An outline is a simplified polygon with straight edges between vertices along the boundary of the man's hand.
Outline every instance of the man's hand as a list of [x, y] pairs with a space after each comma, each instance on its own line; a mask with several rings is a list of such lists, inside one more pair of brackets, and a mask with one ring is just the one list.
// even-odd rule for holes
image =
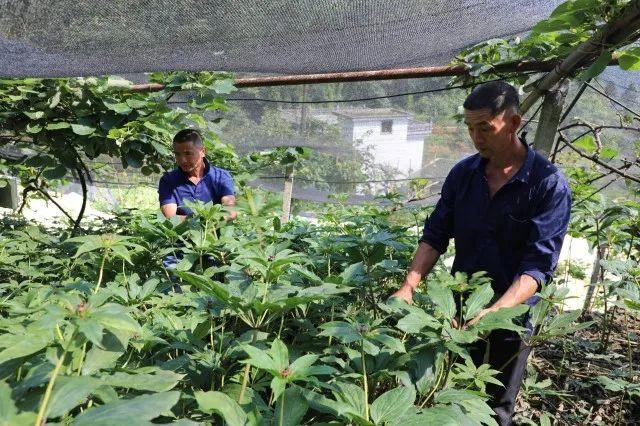
[[429, 273], [438, 259], [440, 254], [428, 244], [422, 241], [419, 245], [406, 277], [402, 286], [393, 294], [389, 297], [397, 297], [403, 300], [409, 304], [413, 302], [412, 298], [413, 292], [417, 287], [422, 279], [422, 277]]
[[237, 217], [237, 213], [234, 208], [236, 204], [235, 196], [231, 195], [221, 197], [221, 204], [226, 207], [229, 213], [224, 215], [224, 221], [234, 221]]
[[413, 289], [410, 285], [406, 284], [404, 284], [404, 285], [400, 287], [401, 288], [391, 295], [391, 297], [396, 297], [401, 299], [405, 301], [406, 303], [411, 304], [413, 303], [412, 297], [413, 293]]
[[497, 311], [500, 308], [489, 307], [491, 308], [484, 309], [479, 312], [474, 318], [466, 323], [465, 324], [463, 328], [467, 328], [474, 325], [475, 324], [483, 317], [488, 313]]

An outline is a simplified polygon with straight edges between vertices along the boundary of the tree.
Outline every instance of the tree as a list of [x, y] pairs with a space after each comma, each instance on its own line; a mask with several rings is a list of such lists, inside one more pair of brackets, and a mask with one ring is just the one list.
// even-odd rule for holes
[[[210, 125], [201, 115], [206, 111], [225, 110], [225, 102], [218, 94], [229, 93], [234, 89], [230, 75], [211, 73], [157, 73], [151, 75], [151, 81], [162, 83], [163, 89], [152, 92], [132, 92], [130, 82], [118, 77], [54, 79], [38, 79], [0, 80], [0, 143], [22, 150], [23, 155], [16, 159], [3, 159], [0, 168], [18, 175], [25, 184], [24, 199], [31, 192], [38, 192], [46, 196], [51, 181], [76, 177], [83, 188], [84, 201], [80, 213], [74, 221], [74, 233], [78, 230], [86, 206], [87, 182], [92, 177], [85, 161], [103, 155], [119, 159], [124, 167], [138, 168], [145, 175], [159, 172], [171, 164], [170, 140], [173, 134], [180, 128], [196, 125], [203, 130], [206, 138], [216, 139]], [[170, 108], [168, 101], [177, 91], [192, 90], [195, 97], [189, 102], [194, 112]], [[219, 155], [227, 166], [235, 161], [235, 154], [227, 147], [217, 145], [213, 155]]]

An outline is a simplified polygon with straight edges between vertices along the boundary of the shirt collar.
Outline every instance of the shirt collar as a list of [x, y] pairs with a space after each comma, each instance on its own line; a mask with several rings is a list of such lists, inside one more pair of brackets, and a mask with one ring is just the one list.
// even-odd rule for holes
[[[205, 156], [203, 159], [205, 166], [203, 176], [203, 178], [209, 174], [211, 169], [210, 163], [209, 162]], [[180, 172], [183, 177], [186, 181], [189, 181], [188, 177], [182, 170], [179, 166], [177, 168]]]
[[[518, 171], [509, 181], [518, 180], [524, 183], [528, 183], [531, 173], [535, 156], [535, 151], [525, 141], [521, 141], [527, 150], [525, 159], [521, 167]], [[484, 167], [488, 160], [480, 155], [478, 154], [476, 159], [472, 162], [471, 167], [475, 170], [480, 173], [484, 173]]]

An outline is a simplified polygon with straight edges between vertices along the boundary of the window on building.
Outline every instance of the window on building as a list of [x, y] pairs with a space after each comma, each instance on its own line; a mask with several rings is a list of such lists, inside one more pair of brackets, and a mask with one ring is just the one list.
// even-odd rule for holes
[[393, 120], [383, 120], [381, 123], [381, 133], [385, 134], [389, 134], [392, 133], [393, 125]]

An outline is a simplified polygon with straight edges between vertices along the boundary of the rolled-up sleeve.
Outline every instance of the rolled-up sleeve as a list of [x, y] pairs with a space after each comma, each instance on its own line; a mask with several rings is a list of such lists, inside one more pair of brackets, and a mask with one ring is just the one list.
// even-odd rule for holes
[[571, 195], [566, 181], [562, 175], [557, 174], [549, 177], [543, 187], [540, 201], [532, 218], [532, 228], [529, 235], [522, 260], [519, 267], [518, 275], [529, 275], [537, 281], [539, 286], [549, 281], [557, 265], [560, 253], [569, 222], [571, 205]]
[[158, 188], [159, 202], [161, 206], [168, 204], [178, 204], [176, 198], [174, 194], [172, 185], [170, 184], [169, 180], [166, 175], [163, 175], [160, 180]]
[[453, 236], [454, 216], [454, 206], [455, 196], [453, 191], [455, 176], [455, 171], [452, 171], [446, 178], [441, 191], [441, 197], [430, 216], [426, 219], [422, 236], [418, 242], [425, 242], [441, 254], [446, 252], [450, 238]]

